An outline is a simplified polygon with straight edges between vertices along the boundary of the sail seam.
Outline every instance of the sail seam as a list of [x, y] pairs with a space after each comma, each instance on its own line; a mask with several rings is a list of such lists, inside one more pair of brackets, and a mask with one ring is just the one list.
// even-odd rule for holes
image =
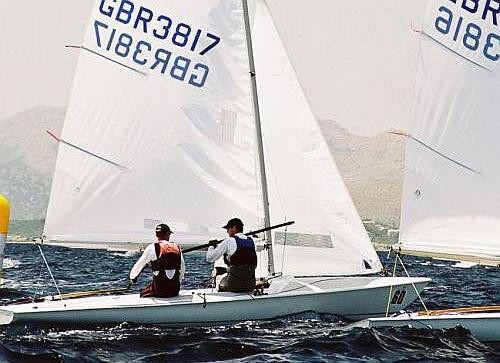
[[403, 132], [394, 130], [389, 132], [393, 134], [407, 137], [413, 140], [428, 149], [442, 157], [470, 171], [479, 175], [482, 175], [482, 173], [458, 161], [457, 161], [446, 155], [434, 148], [420, 140], [414, 136], [408, 133]]
[[140, 74], [144, 76], [147, 76], [147, 73], [144, 72], [127, 65], [123, 63], [117, 61], [111, 58], [101, 54], [84, 46], [81, 46], [78, 48], [83, 49], [93, 54], [103, 58], [128, 69]]

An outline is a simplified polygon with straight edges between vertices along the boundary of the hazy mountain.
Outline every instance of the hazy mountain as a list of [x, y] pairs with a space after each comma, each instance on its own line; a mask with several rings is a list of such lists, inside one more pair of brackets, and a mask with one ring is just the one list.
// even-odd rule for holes
[[329, 120], [320, 121], [322, 130], [332, 151], [340, 171], [359, 212], [362, 216], [370, 219], [395, 226], [399, 225], [399, 221], [404, 161], [405, 140], [401, 137], [388, 133], [380, 134], [374, 137], [361, 137], [349, 133], [336, 122]]
[[60, 133], [62, 126], [65, 109], [45, 106], [39, 106], [0, 121], [0, 193], [5, 194], [11, 203], [11, 219], [39, 219], [45, 216], [57, 149], [57, 143], [46, 132], [47, 128]]
[[[8, 197], [12, 205], [12, 219], [44, 219], [58, 144], [46, 133], [47, 128], [60, 134], [66, 109], [44, 106], [39, 106], [0, 121], [0, 192]], [[384, 134], [369, 138], [352, 135], [332, 120], [320, 121], [323, 131], [360, 214], [364, 217], [384, 223], [394, 225], [398, 225], [404, 149], [404, 142], [401, 138], [388, 134]]]

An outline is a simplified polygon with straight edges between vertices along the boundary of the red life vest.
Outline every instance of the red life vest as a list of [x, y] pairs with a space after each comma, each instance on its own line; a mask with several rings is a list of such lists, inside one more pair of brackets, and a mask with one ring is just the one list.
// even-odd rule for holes
[[[151, 265], [154, 272], [153, 283], [142, 291], [140, 297], [170, 297], [177, 296], [180, 290], [181, 249], [174, 243], [166, 241], [160, 241], [154, 244], [157, 260], [155, 261], [151, 261]], [[174, 275], [171, 279], [166, 274], [165, 270], [176, 270]]]
[[157, 260], [151, 262], [152, 269], [155, 271], [163, 272], [167, 270], [177, 270], [176, 273], [180, 271], [181, 265], [181, 252], [179, 247], [175, 243], [166, 241], [160, 241], [155, 244], [155, 249]]

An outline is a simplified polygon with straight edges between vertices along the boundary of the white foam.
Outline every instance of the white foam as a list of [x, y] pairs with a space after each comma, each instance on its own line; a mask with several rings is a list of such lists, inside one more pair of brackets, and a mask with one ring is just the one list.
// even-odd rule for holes
[[16, 268], [20, 265], [20, 262], [18, 260], [9, 258], [5, 258], [3, 261], [3, 265], [2, 267], [3, 269]]

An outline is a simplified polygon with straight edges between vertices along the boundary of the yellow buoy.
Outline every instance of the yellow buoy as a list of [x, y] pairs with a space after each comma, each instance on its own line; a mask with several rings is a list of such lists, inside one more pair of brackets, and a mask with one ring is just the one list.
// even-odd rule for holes
[[3, 266], [4, 250], [8, 232], [10, 213], [10, 209], [8, 200], [4, 196], [0, 194], [0, 282], [1, 280]]

